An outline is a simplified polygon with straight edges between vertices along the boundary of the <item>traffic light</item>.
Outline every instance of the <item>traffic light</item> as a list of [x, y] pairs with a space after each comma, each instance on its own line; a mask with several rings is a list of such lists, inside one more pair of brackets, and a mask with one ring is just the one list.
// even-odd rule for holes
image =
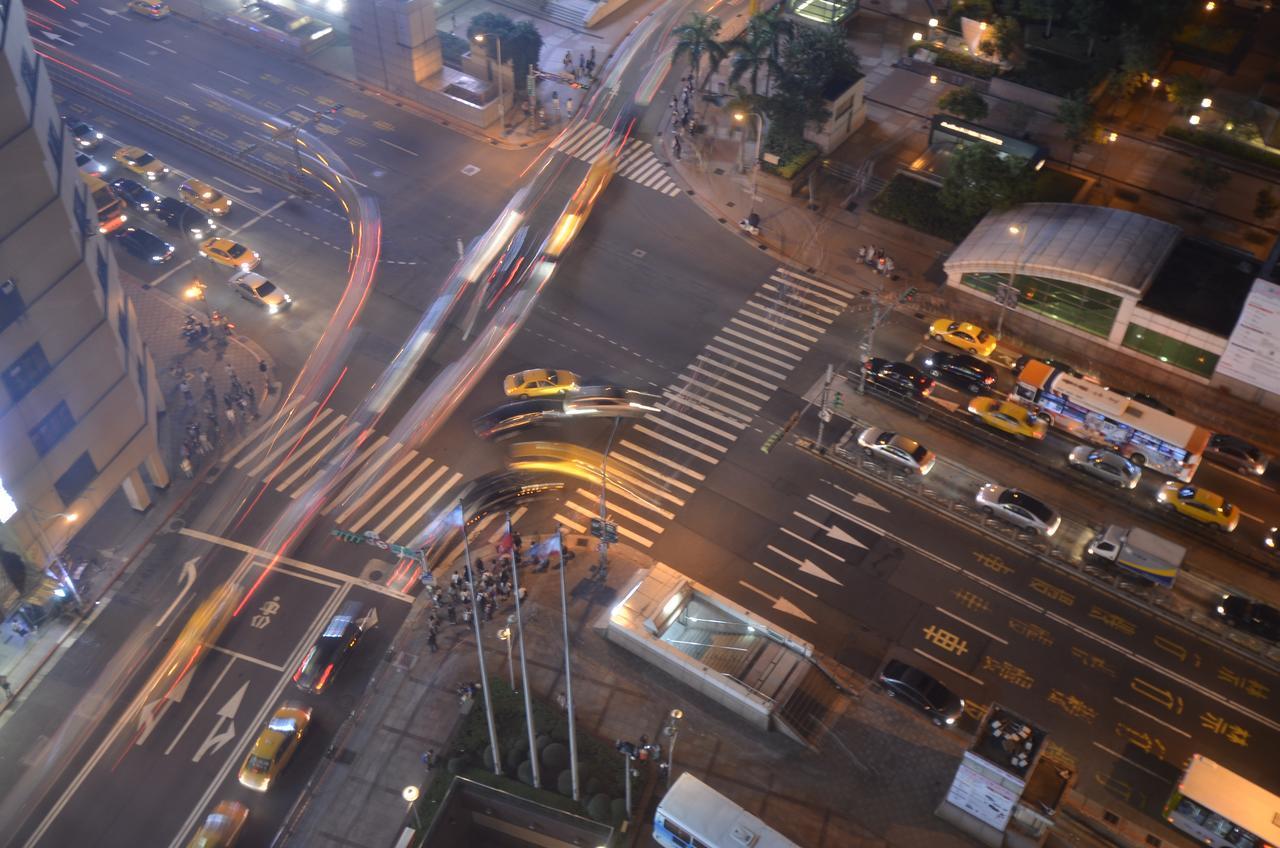
[[603, 538], [604, 532], [604, 522], [598, 518], [592, 518], [589, 523], [590, 525], [589, 532], [591, 536], [598, 538]]
[[900, 298], [900, 302], [903, 303], [912, 302], [918, 292], [917, 288], [913, 286], [906, 289]]
[[832, 406], [836, 408], [841, 408], [843, 405], [843, 397], [841, 391], [835, 391], [833, 396]]
[[604, 522], [604, 528], [603, 541], [610, 543], [616, 543], [618, 540], [617, 525], [612, 522]]
[[785, 433], [785, 428], [779, 426], [765, 441], [761, 447], [761, 452], [769, 454], [772, 450], [781, 439]]

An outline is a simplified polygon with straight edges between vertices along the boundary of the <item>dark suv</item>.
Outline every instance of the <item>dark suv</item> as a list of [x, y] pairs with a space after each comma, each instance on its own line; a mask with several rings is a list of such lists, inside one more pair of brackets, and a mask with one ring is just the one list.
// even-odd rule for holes
[[963, 389], [975, 394], [996, 381], [996, 372], [993, 366], [969, 354], [955, 354], [943, 351], [931, 351], [922, 364], [927, 373], [950, 386]]
[[217, 224], [203, 212], [184, 202], [174, 198], [160, 197], [151, 209], [156, 217], [172, 228], [178, 228], [189, 234], [193, 239], [202, 240], [212, 235]]
[[1268, 605], [1240, 595], [1223, 594], [1214, 608], [1214, 612], [1230, 626], [1271, 641], [1280, 641], [1280, 611]]
[[935, 385], [935, 381], [910, 364], [899, 362], [893, 362], [873, 356], [864, 363], [868, 383], [890, 393], [918, 399], [928, 396]]
[[308, 652], [292, 678], [298, 688], [308, 693], [319, 694], [330, 684], [365, 631], [368, 610], [364, 604], [358, 601], [347, 601], [336, 612]]
[[877, 680], [891, 697], [897, 697], [907, 701], [930, 717], [938, 725], [952, 725], [964, 711], [964, 700], [926, 672], [897, 660], [890, 660], [884, 667]]
[[1257, 447], [1238, 437], [1227, 434], [1214, 434], [1210, 439], [1204, 452], [1204, 459], [1235, 469], [1240, 472], [1260, 476], [1266, 472], [1270, 459]]

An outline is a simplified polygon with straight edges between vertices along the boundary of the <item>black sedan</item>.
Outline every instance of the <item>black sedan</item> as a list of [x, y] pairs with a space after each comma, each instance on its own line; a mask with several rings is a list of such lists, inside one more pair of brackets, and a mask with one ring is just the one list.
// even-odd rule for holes
[[935, 385], [935, 381], [910, 364], [890, 361], [875, 356], [864, 362], [864, 369], [868, 383], [888, 393], [910, 398], [917, 399], [928, 396]]
[[563, 402], [560, 398], [541, 398], [513, 402], [504, 404], [473, 422], [473, 429], [477, 436], [486, 439], [516, 433], [528, 427], [539, 424], [558, 423], [566, 418]]
[[153, 209], [155, 216], [172, 228], [180, 228], [194, 239], [202, 241], [211, 235], [216, 226], [215, 222], [208, 215], [183, 201], [174, 198], [160, 197]]
[[126, 178], [120, 178], [111, 182], [111, 187], [119, 198], [123, 199], [130, 207], [146, 212], [151, 210], [160, 200], [159, 196], [143, 185], [132, 179]]
[[972, 355], [960, 353], [955, 354], [944, 351], [931, 351], [922, 363], [925, 372], [945, 384], [976, 394], [996, 381], [996, 373], [994, 367]]
[[1227, 434], [1214, 434], [1210, 439], [1203, 454], [1205, 459], [1234, 469], [1242, 473], [1260, 476], [1266, 472], [1270, 459], [1257, 447], [1238, 437]]
[[175, 251], [175, 247], [149, 231], [135, 227], [127, 227], [117, 235], [117, 242], [121, 245], [131, 254], [152, 264], [163, 264], [171, 259]]
[[965, 701], [926, 672], [897, 660], [890, 660], [884, 667], [877, 680], [889, 696], [901, 698], [922, 711], [938, 725], [952, 725], [964, 711]]
[[304, 692], [319, 694], [330, 684], [345, 662], [351, 650], [356, 647], [370, 621], [369, 611], [361, 601], [346, 601], [330, 620], [307, 653], [293, 676], [294, 683]]
[[1280, 611], [1268, 605], [1240, 595], [1223, 594], [1213, 610], [1219, 617], [1232, 627], [1273, 642], [1280, 641]]

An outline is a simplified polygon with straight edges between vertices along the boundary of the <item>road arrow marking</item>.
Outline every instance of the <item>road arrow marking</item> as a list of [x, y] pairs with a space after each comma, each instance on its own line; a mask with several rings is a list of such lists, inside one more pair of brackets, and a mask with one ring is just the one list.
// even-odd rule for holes
[[262, 194], [262, 189], [255, 187], [242, 187], [217, 177], [213, 179], [239, 192], [247, 194]]
[[825, 531], [829, 538], [866, 550], [867, 546], [851, 535], [834, 523], [829, 526], [815, 519], [798, 511], [794, 511], [793, 515]]
[[155, 627], [160, 627], [174, 610], [193, 584], [196, 576], [196, 570], [195, 566], [199, 559], [198, 555], [189, 559], [183, 564], [179, 579], [180, 583], [179, 593], [166, 611], [156, 623]]
[[[767, 545], [768, 549], [791, 562], [797, 565], [802, 572], [815, 576], [841, 586], [845, 585], [829, 574], [823, 569], [807, 558], [800, 560], [786, 553], [772, 545]], [[816, 593], [809, 593], [814, 595], [816, 598]]]
[[71, 19], [73, 24], [82, 29], [86, 29], [98, 34], [103, 34], [104, 31], [95, 27], [84, 21], [74, 18]]
[[772, 596], [760, 589], [744, 581], [739, 581], [742, 586], [760, 595], [772, 603], [773, 609], [777, 610], [807, 621], [811, 623], [816, 623], [814, 619], [807, 615], [794, 604], [784, 598]]
[[145, 705], [139, 712], [139, 725], [143, 730], [135, 741], [135, 746], [141, 746], [153, 731], [172, 704], [180, 702], [186, 693], [189, 684], [190, 674], [182, 677], [169, 694]]
[[55, 42], [60, 42], [68, 45], [73, 47], [74, 43], [55, 33], [45, 30], [41, 30], [42, 35], [48, 39]]
[[99, 9], [102, 13], [121, 18], [125, 18], [127, 17], [126, 13], [110, 8], [103, 7]]
[[753, 565], [777, 579], [810, 596], [816, 598], [818, 594], [802, 586], [794, 581], [759, 563], [753, 561]]
[[367, 612], [362, 621], [362, 629], [366, 631], [370, 630], [377, 626], [379, 620], [378, 617], [376, 607], [370, 607], [369, 611]]
[[853, 498], [855, 504], [888, 513], [889, 509], [874, 499], [860, 492], [855, 493], [844, 488], [836, 484], [832, 484], [835, 489]]
[[236, 736], [236, 732], [233, 720], [247, 690], [248, 680], [240, 688], [217, 712], [218, 719], [212, 731], [200, 746], [192, 758], [192, 762], [198, 762], [208, 753], [215, 753], [228, 742]]
[[808, 495], [807, 500], [868, 530], [882, 537], [886, 534], [885, 531], [865, 520], [845, 511], [834, 505], [814, 495]]
[[842, 562], [846, 562], [845, 558], [838, 555], [833, 552], [826, 549], [810, 539], [804, 537], [785, 527], [781, 527], [783, 532], [836, 560]]

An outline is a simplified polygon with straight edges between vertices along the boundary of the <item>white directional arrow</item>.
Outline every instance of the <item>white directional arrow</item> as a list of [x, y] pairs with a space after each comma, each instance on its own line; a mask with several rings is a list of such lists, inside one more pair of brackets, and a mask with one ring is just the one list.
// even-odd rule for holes
[[192, 758], [192, 762], [198, 762], [208, 753], [215, 753], [228, 742], [236, 736], [235, 726], [233, 720], [247, 690], [248, 680], [241, 687], [217, 712], [218, 719], [212, 731], [200, 746]]
[[200, 557], [192, 557], [183, 564], [179, 577], [180, 583], [179, 593], [166, 611], [154, 626], [159, 628], [177, 607], [179, 603], [191, 587], [196, 577], [196, 570], [195, 566]]
[[71, 19], [73, 24], [82, 29], [86, 29], [98, 34], [102, 34], [104, 30], [101, 30], [84, 21], [74, 18]]
[[806, 614], [794, 604], [784, 598], [773, 596], [744, 581], [740, 581], [740, 585], [760, 595], [772, 603], [773, 609], [777, 610], [807, 621], [811, 623], [816, 623], [815, 620]]
[[135, 742], [136, 746], [141, 746], [151, 734], [167, 710], [175, 703], [181, 702], [189, 685], [190, 675], [183, 675], [169, 693], [145, 705], [139, 712], [139, 724], [142, 730]]
[[125, 18], [127, 17], [126, 13], [110, 8], [102, 7], [99, 11], [105, 14], [121, 18]]
[[818, 506], [844, 518], [882, 537], [885, 535], [885, 531], [866, 520], [844, 510], [825, 500], [814, 495], [809, 495], [806, 499]]
[[379, 619], [377, 613], [376, 608], [371, 607], [362, 620], [362, 629], [366, 631], [373, 629], [377, 624]]
[[859, 492], [853, 492], [833, 483], [833, 487], [854, 499], [855, 504], [862, 506], [867, 507], [883, 512], [889, 512], [888, 508], [882, 505], [877, 501], [869, 496]]
[[823, 530], [829, 538], [864, 549], [868, 547], [834, 523], [829, 526], [799, 511], [793, 511], [793, 515]]
[[239, 192], [246, 194], [261, 194], [263, 190], [257, 187], [242, 187], [225, 180], [218, 177], [214, 177], [215, 180]]
[[806, 557], [802, 560], [798, 559], [791, 555], [772, 545], [767, 545], [768, 549], [798, 566], [801, 572], [826, 580], [835, 584], [843, 586], [844, 584], [832, 576], [819, 566], [814, 563]]
[[45, 30], [41, 30], [42, 35], [51, 41], [60, 42], [69, 45], [69, 46], [74, 44], [70, 41], [55, 33]]

